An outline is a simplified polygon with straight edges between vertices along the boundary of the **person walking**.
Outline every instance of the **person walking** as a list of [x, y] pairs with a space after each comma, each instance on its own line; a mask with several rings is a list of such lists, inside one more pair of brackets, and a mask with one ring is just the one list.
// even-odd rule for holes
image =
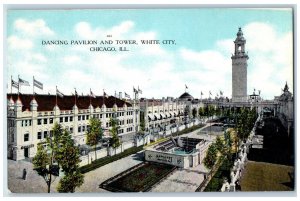
[[23, 172], [22, 179], [25, 180], [26, 180], [27, 172], [25, 168], [24, 167]]

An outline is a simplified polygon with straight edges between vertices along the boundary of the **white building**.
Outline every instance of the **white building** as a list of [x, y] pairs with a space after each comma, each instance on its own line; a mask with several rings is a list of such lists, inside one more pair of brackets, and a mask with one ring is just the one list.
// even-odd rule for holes
[[99, 96], [95, 98], [88, 96], [77, 96], [76, 100], [74, 96], [68, 96], [58, 97], [56, 102], [56, 95], [39, 95], [19, 94], [7, 94], [8, 101], [7, 114], [7, 129], [8, 158], [19, 160], [29, 157], [34, 157], [37, 151], [37, 144], [44, 142], [46, 137], [50, 135], [52, 131], [55, 122], [59, 123], [70, 132], [76, 144], [85, 144], [86, 138], [86, 132], [89, 126], [89, 119], [93, 117], [101, 120], [104, 131], [104, 135], [108, 136], [110, 127], [109, 120], [115, 114], [119, 123], [119, 128], [118, 132], [119, 136], [129, 134], [138, 131], [139, 119], [139, 105], [131, 104], [112, 96], [107, 97]]
[[[145, 130], [152, 134], [156, 133], [163, 132], [167, 135], [172, 133], [172, 129], [181, 125], [188, 123], [192, 120], [192, 116], [193, 110], [196, 110], [196, 116], [198, 116], [198, 111], [200, 107], [204, 107], [203, 103], [199, 100], [195, 100], [191, 95], [186, 92], [177, 99], [169, 98], [171, 97], [160, 99], [141, 99], [140, 104], [141, 114], [144, 115], [145, 123]], [[174, 132], [177, 131], [177, 129], [174, 129]]]

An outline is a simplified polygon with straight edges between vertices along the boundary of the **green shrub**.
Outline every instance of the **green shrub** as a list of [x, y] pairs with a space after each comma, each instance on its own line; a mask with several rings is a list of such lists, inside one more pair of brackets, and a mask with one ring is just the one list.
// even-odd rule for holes
[[138, 146], [140, 147], [134, 147], [127, 149], [123, 152], [115, 155], [113, 156], [107, 156], [94, 161], [90, 164], [80, 167], [79, 169], [81, 172], [83, 174], [98, 168], [107, 164], [123, 158], [135, 153], [139, 152], [139, 151], [143, 150], [143, 146]]
[[229, 160], [226, 156], [223, 161], [221, 165], [215, 174], [206, 187], [204, 191], [207, 192], [216, 192], [220, 191], [221, 188], [223, 184], [224, 178], [227, 178], [228, 181], [230, 181], [230, 169], [232, 168], [234, 159]]

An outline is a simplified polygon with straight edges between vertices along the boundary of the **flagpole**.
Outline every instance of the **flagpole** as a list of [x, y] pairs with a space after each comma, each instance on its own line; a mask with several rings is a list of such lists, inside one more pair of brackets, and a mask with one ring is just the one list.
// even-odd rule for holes
[[56, 88], [56, 106], [58, 106], [57, 103], [57, 85]]
[[76, 88], [74, 88], [75, 90], [74, 96], [75, 102], [75, 106], [77, 102], [76, 98], [76, 94], [77, 94]]
[[90, 89], [90, 106], [91, 104], [91, 87]]
[[33, 100], [34, 98], [34, 75], [33, 77]]
[[11, 76], [11, 99], [12, 97], [12, 74]]
[[20, 87], [19, 79], [20, 80], [19, 75], [18, 74], [18, 98], [19, 100]]
[[105, 100], [104, 95], [105, 93], [103, 88], [103, 105], [105, 105]]

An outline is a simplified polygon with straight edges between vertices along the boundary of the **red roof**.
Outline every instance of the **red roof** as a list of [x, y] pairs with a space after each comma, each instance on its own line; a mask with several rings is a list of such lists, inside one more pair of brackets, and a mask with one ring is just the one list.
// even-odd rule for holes
[[[101, 108], [104, 100], [104, 102], [107, 108], [112, 108], [115, 103], [116, 103], [117, 107], [123, 107], [126, 103], [127, 107], [131, 107], [132, 105], [131, 104], [120, 99], [116, 98], [113, 96], [106, 97], [100, 96], [96, 96], [96, 98], [91, 97], [91, 102], [93, 107], [95, 108], [99, 107]], [[37, 110], [40, 111], [53, 111], [53, 109], [56, 103], [56, 95], [47, 95], [43, 94], [43, 95], [36, 94], [34, 97], [37, 102], [38, 106]], [[72, 110], [74, 105], [75, 105], [75, 95], [69, 96], [66, 95], [62, 98], [58, 96], [57, 97], [57, 103], [60, 110]], [[90, 105], [90, 96], [77, 96], [76, 100], [76, 104], [79, 110], [80, 109], [87, 109]], [[30, 110], [30, 102], [31, 102], [33, 98], [33, 94], [20, 94], [19, 97], [22, 103], [23, 106], [21, 111]], [[7, 94], [7, 99], [13, 98], [14, 102], [16, 102], [18, 98], [18, 94]]]

